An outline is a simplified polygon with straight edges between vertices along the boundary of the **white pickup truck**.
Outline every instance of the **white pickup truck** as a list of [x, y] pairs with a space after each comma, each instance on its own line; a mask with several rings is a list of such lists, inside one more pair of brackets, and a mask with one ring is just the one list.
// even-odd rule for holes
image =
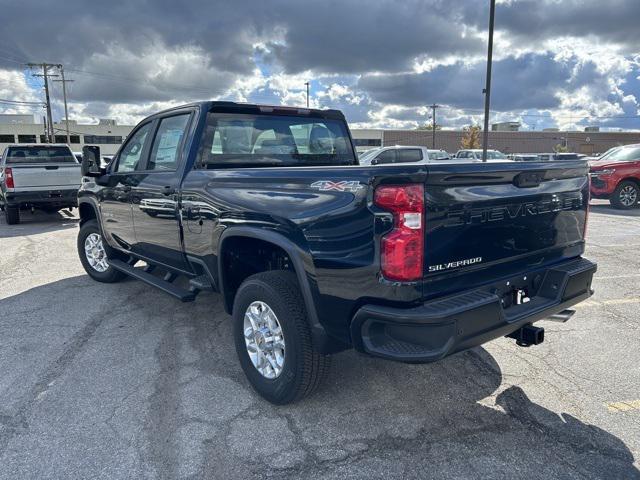
[[6, 147], [0, 162], [0, 208], [4, 211], [7, 224], [17, 224], [20, 220], [20, 209], [29, 208], [39, 208], [49, 212], [53, 212], [65, 208], [77, 206], [77, 193], [82, 180], [80, 166], [69, 147], [63, 144], [18, 144]]

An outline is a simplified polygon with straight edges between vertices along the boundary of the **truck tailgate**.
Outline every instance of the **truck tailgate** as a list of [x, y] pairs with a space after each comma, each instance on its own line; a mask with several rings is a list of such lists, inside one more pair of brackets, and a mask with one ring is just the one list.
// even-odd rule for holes
[[53, 164], [49, 163], [47, 164], [12, 164], [8, 165], [12, 170], [15, 188], [16, 191], [38, 190], [49, 189], [64, 189], [79, 188], [81, 181], [80, 165], [73, 163], [65, 163]]
[[425, 227], [425, 295], [455, 288], [456, 284], [480, 284], [487, 278], [495, 279], [497, 275], [511, 275], [519, 269], [525, 270], [580, 255], [584, 247], [584, 237], [589, 197], [588, 166], [580, 161], [548, 163], [519, 162], [454, 164], [430, 164], [425, 189], [426, 200]]

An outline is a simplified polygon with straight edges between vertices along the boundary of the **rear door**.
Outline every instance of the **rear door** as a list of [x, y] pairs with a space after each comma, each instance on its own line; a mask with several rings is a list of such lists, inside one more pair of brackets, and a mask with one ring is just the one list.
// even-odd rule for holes
[[139, 175], [141, 180], [132, 187], [131, 198], [133, 219], [136, 237], [132, 251], [160, 263], [183, 270], [189, 270], [183, 254], [179, 217], [178, 198], [182, 167], [182, 163], [187, 159], [184, 151], [186, 135], [192, 115], [192, 110], [172, 112], [173, 113], [157, 120], [149, 155]]
[[491, 163], [431, 164], [426, 186], [425, 276], [429, 279], [446, 278], [450, 287], [457, 284], [472, 287], [469, 275], [475, 274], [473, 282], [480, 282], [521, 269], [544, 265], [580, 255], [584, 247], [584, 234], [589, 194], [589, 184], [586, 165], [582, 162], [526, 163]]

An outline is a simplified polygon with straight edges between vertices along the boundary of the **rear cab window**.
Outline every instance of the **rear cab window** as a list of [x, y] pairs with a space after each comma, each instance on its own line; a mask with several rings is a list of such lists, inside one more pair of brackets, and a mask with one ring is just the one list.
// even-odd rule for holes
[[78, 164], [75, 158], [69, 147], [57, 146], [29, 146], [17, 147], [8, 147], [6, 157], [6, 164], [52, 164], [69, 163]]
[[345, 121], [337, 119], [307, 116], [255, 114], [220, 113], [210, 112], [207, 117], [207, 124], [202, 145], [201, 166], [205, 168], [291, 166], [358, 165]]
[[422, 151], [419, 149], [398, 149], [397, 156], [397, 163], [412, 162], [418, 162], [423, 159], [422, 155]]

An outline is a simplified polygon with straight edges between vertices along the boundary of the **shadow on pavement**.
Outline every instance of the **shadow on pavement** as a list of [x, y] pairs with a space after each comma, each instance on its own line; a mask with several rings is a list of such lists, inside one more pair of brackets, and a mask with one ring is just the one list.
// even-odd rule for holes
[[0, 212], [0, 238], [7, 238], [44, 233], [70, 228], [76, 228], [78, 220], [75, 209], [64, 209], [57, 212], [49, 213], [39, 210], [32, 213], [28, 210], [22, 210], [20, 213], [20, 223], [16, 225], [7, 225], [5, 219], [4, 212]]
[[[6, 355], [0, 355], [0, 372], [15, 372], [0, 391], [5, 407], [0, 409], [0, 459], [12, 460], [7, 469], [24, 472], [39, 458], [52, 459], [36, 469], [41, 474], [54, 467], [60, 478], [110, 468], [119, 463], [119, 455], [99, 455], [107, 438], [111, 452], [126, 452], [129, 442], [145, 445], [141, 471], [164, 471], [169, 479], [179, 476], [185, 453], [200, 478], [258, 478], [283, 455], [290, 455], [285, 471], [297, 478], [378, 478], [383, 471], [391, 478], [640, 478], [632, 453], [619, 437], [567, 414], [556, 413], [532, 401], [519, 385], [520, 377], [504, 378], [497, 362], [484, 348], [477, 348], [433, 364], [409, 365], [369, 358], [350, 351], [336, 355], [328, 381], [315, 396], [292, 406], [274, 407], [253, 394], [239, 368], [233, 346], [230, 316], [223, 314], [219, 295], [206, 294], [192, 304], [183, 304], [139, 282], [105, 285], [80, 276], [40, 286], [0, 301], [0, 338], [4, 338]], [[117, 392], [126, 391], [125, 379], [148, 377], [144, 384], [154, 385], [124, 399]], [[62, 433], [63, 442], [32, 437], [43, 425]], [[69, 448], [86, 437], [96, 444], [85, 445], [92, 456], [73, 456]], [[109, 423], [119, 425], [118, 437], [109, 436], [99, 418], [111, 412]], [[39, 401], [40, 387], [55, 384], [55, 388]], [[79, 429], [73, 427], [78, 418], [92, 418]], [[185, 436], [185, 428], [192, 426], [197, 433]], [[68, 417], [56, 404], [67, 405]], [[57, 329], [67, 329], [65, 335], [57, 336]]]

